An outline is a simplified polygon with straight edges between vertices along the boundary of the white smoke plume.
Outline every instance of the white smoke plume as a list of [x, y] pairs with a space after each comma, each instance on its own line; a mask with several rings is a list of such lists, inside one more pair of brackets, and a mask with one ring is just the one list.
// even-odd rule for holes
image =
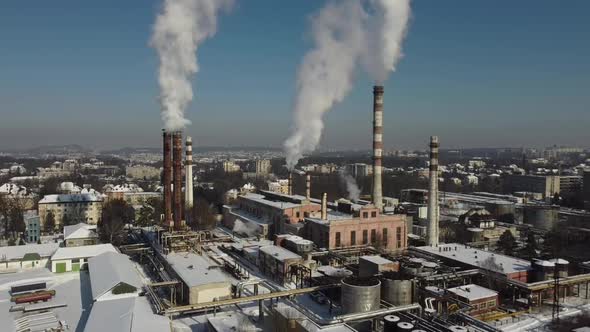
[[255, 237], [259, 235], [260, 231], [257, 225], [254, 224], [249, 222], [244, 222], [239, 219], [236, 219], [232, 231], [237, 234], [243, 234], [249, 237]]
[[163, 7], [156, 19], [150, 44], [155, 48], [158, 54], [160, 63], [158, 81], [160, 89], [160, 100], [162, 116], [165, 129], [170, 131], [182, 129], [191, 122], [184, 117], [186, 108], [193, 98], [193, 92], [191, 82], [192, 76], [199, 71], [196, 52], [201, 43], [206, 39], [211, 37], [216, 33], [218, 14], [225, 9], [230, 9], [233, 4], [233, 0], [164, 0]]
[[312, 31], [314, 46], [305, 56], [298, 72], [296, 94], [293, 111], [294, 115], [294, 131], [285, 143], [287, 167], [292, 170], [304, 153], [313, 152], [319, 143], [323, 128], [323, 116], [337, 103], [343, 100], [351, 89], [354, 79], [355, 70], [360, 63], [376, 82], [382, 83], [390, 72], [395, 70], [395, 66], [401, 55], [401, 43], [405, 35], [410, 13], [409, 0], [332, 0], [312, 18]]
[[360, 198], [361, 190], [358, 186], [356, 180], [353, 176], [348, 173], [344, 171], [339, 171], [339, 175], [341, 179], [346, 186], [346, 189], [348, 193], [348, 199], [354, 202], [358, 201]]

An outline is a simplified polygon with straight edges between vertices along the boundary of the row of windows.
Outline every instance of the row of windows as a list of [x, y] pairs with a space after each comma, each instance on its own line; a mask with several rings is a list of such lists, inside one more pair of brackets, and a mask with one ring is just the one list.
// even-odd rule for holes
[[[381, 244], [387, 247], [388, 241], [388, 228], [383, 228], [381, 235]], [[396, 233], [396, 240], [398, 248], [402, 246], [402, 228], [397, 226]], [[377, 231], [376, 229], [371, 229], [370, 238], [370, 243], [374, 244], [378, 242]], [[350, 245], [355, 246], [357, 243], [357, 236], [356, 231], [350, 231]], [[362, 244], [364, 245], [369, 243], [369, 235], [368, 230], [362, 230]], [[339, 248], [342, 244], [341, 232], [335, 232], [335, 246]]]
[[[366, 211], [362, 213], [364, 219], [369, 218], [369, 213], [370, 212]], [[375, 218], [377, 217], [377, 213], [376, 211], [372, 211], [371, 214], [371, 218]]]

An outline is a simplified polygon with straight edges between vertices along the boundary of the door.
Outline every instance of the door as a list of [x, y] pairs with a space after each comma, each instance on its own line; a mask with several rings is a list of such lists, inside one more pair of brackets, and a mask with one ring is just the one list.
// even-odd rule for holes
[[56, 263], [56, 271], [57, 273], [61, 273], [66, 272], [66, 263], [64, 262], [62, 263]]

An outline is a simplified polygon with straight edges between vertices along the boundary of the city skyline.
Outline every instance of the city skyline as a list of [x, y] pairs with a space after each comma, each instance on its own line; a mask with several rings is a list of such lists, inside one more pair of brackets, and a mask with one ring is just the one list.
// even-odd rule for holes
[[[385, 84], [384, 144], [386, 149], [425, 149], [430, 135], [439, 135], [442, 148], [501, 147], [568, 145], [586, 147], [590, 136], [586, 128], [590, 115], [587, 110], [590, 99], [583, 89], [590, 81], [590, 68], [585, 61], [590, 53], [585, 39], [589, 26], [583, 14], [590, 5], [582, 1], [572, 1], [567, 8], [548, 1], [524, 1], [510, 7], [463, 1], [458, 8], [414, 2], [408, 37], [398, 69]], [[78, 143], [84, 146], [103, 149], [125, 146], [159, 146], [157, 132], [162, 127], [157, 99], [157, 57], [148, 44], [154, 18], [159, 8], [158, 2], [143, 3], [106, 1], [84, 7], [72, 1], [46, 5], [25, 1], [8, 1], [0, 14], [0, 34], [5, 46], [0, 57], [1, 99], [0, 149]], [[235, 8], [221, 19], [217, 35], [203, 43], [199, 55], [201, 70], [194, 82], [195, 97], [186, 114], [192, 122], [185, 132], [194, 138], [195, 146], [281, 146], [290, 132], [296, 71], [302, 56], [310, 49], [309, 16], [324, 5], [325, 1], [302, 1], [285, 5], [264, 0], [253, 3], [238, 2]], [[326, 115], [326, 126], [320, 145], [322, 149], [371, 149], [371, 81], [361, 72], [349, 96]]]

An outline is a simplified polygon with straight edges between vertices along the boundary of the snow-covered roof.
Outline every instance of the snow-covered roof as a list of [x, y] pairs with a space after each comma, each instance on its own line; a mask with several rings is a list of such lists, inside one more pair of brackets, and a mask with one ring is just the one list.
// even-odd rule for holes
[[108, 184], [103, 187], [103, 191], [106, 192], [143, 192], [143, 189], [137, 185], [132, 183], [126, 183], [118, 185]]
[[0, 194], [4, 194], [16, 196], [25, 196], [29, 194], [29, 192], [27, 188], [23, 186], [12, 183], [6, 183], [1, 186], [0, 187]]
[[272, 245], [270, 246], [265, 246], [260, 248], [260, 252], [270, 256], [273, 256], [276, 260], [283, 261], [290, 259], [302, 259], [302, 257], [284, 248], [278, 246]]
[[188, 287], [193, 287], [216, 283], [229, 283], [230, 281], [226, 275], [222, 272], [219, 267], [214, 264], [209, 263], [206, 259], [199, 255], [192, 253], [171, 253], [166, 256], [166, 259], [171, 266]]
[[10, 246], [0, 247], [0, 261], [5, 260], [11, 261], [12, 260], [19, 260], [23, 258], [25, 254], [30, 253], [36, 253], [42, 257], [49, 257], [55, 253], [59, 246], [59, 243], [45, 243], [43, 244], [30, 244], [18, 246]]
[[60, 248], [55, 252], [51, 258], [51, 260], [60, 260], [82, 258], [87, 258], [96, 256], [105, 252], [117, 252], [116, 248], [112, 244], [101, 244], [85, 246], [73, 247], [64, 247]]
[[165, 316], [154, 314], [146, 297], [130, 297], [107, 301], [101, 301], [95, 302], [92, 306], [90, 314], [84, 328], [84, 332], [101, 332], [105, 331], [114, 332], [162, 332], [171, 331], [170, 322]]
[[64, 240], [78, 239], [89, 238], [97, 238], [96, 229], [96, 225], [90, 225], [83, 223], [79, 223], [75, 225], [64, 226]]
[[88, 261], [90, 279], [93, 299], [96, 300], [119, 284], [124, 283], [134, 287], [140, 289], [143, 285], [139, 276], [128, 256], [120, 253], [112, 252], [104, 252], [104, 253], [91, 257]]
[[99, 202], [103, 201], [103, 197], [96, 194], [89, 193], [87, 194], [57, 194], [45, 195], [39, 202], [39, 204], [68, 203], [87, 202]]
[[470, 301], [478, 300], [496, 296], [498, 293], [495, 291], [473, 284], [468, 284], [468, 285], [451, 288], [448, 289], [448, 291], [455, 294], [459, 296], [467, 299]]
[[379, 265], [390, 264], [394, 262], [392, 261], [377, 255], [372, 255], [370, 256], [361, 256], [360, 259]]

